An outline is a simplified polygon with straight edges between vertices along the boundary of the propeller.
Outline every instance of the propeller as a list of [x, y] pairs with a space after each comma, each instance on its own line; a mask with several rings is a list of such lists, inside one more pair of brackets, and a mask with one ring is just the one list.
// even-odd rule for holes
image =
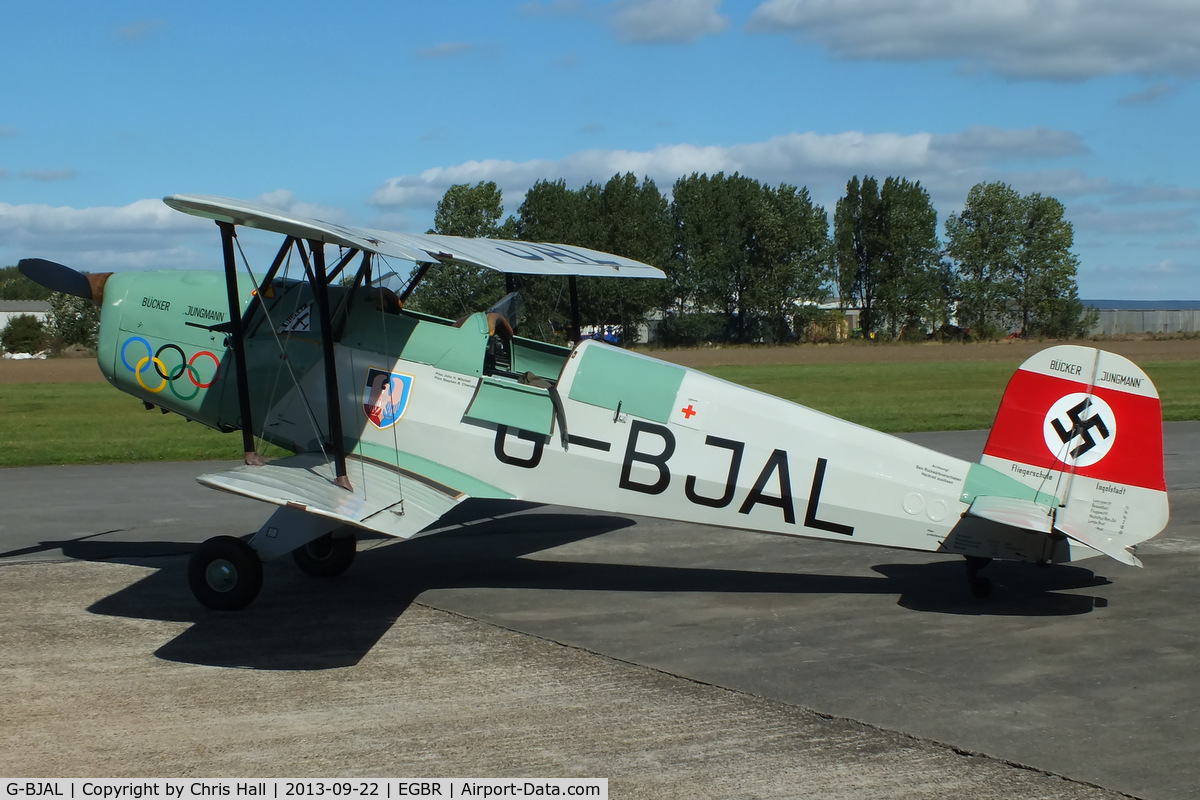
[[19, 261], [17, 265], [19, 272], [40, 285], [53, 291], [64, 293], [90, 300], [99, 305], [103, 298], [103, 290], [108, 277], [113, 273], [103, 273], [85, 274], [64, 265], [40, 258], [26, 258]]

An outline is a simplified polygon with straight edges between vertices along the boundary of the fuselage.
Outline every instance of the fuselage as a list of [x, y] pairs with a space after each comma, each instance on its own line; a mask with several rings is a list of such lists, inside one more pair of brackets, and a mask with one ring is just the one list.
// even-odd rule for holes
[[[981, 542], [956, 525], [977, 494], [1032, 497], [1031, 491], [1006, 475], [696, 371], [588, 340], [571, 349], [515, 337], [503, 344], [500, 364], [488, 352], [495, 335], [485, 313], [472, 314], [457, 323], [389, 308], [370, 291], [331, 287], [332, 331], [345, 450], [363, 459], [411, 472], [478, 497], [511, 498], [768, 532], [921, 550], [1034, 560], [1067, 560], [1069, 553], [1045, 537], [1018, 531]], [[114, 274], [106, 289], [98, 360], [114, 386], [155, 405], [224, 431], [243, 427], [228, 342], [228, 306], [221, 272]], [[249, 283], [241, 284], [252, 425], [255, 435], [295, 453], [330, 449], [322, 336], [309, 283], [277, 280], [259, 299]]]

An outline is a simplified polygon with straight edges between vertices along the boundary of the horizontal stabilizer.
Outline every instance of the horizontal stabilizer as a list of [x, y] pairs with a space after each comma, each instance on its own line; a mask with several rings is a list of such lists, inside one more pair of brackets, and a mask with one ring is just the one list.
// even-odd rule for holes
[[1054, 516], [1051, 509], [1032, 501], [1006, 497], [990, 496], [979, 496], [973, 501], [967, 512], [968, 515], [1016, 528], [1049, 534], [1052, 529]]
[[1096, 550], [1116, 560], [1131, 566], [1142, 567], [1142, 562], [1114, 538], [1095, 531], [1085, 531], [1063, 522], [1055, 523], [1055, 529], [1070, 538]]
[[433, 523], [468, 496], [409, 471], [352, 457], [347, 458], [348, 476], [354, 490], [349, 491], [335, 484], [334, 466], [326, 462], [320, 454], [303, 454], [270, 462], [262, 466], [242, 466], [226, 471], [201, 475], [197, 479], [202, 485], [277, 505], [286, 506], [395, 537], [409, 538]]
[[968, 515], [1000, 524], [1025, 530], [1049, 534], [1056, 532], [1125, 564], [1141, 567], [1142, 563], [1114, 538], [1097, 531], [1091, 531], [1057, 518], [1053, 510], [1028, 500], [1003, 497], [977, 497], [967, 511]]

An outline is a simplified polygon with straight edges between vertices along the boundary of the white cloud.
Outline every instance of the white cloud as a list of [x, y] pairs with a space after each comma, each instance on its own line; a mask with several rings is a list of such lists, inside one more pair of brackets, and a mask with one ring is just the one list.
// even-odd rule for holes
[[5, 263], [15, 263], [20, 257], [35, 256], [57, 260], [80, 269], [95, 271], [158, 268], [195, 265], [198, 258], [183, 247], [180, 236], [202, 233], [212, 235], [211, 223], [173, 211], [157, 199], [145, 199], [120, 207], [73, 208], [31, 204], [19, 205], [0, 203], [0, 241], [4, 242]]
[[[508, 213], [515, 213], [528, 189], [538, 181], [563, 179], [572, 189], [628, 172], [653, 179], [668, 197], [675, 181], [692, 173], [740, 173], [774, 186], [782, 182], [807, 187], [814, 200], [831, 212], [852, 175], [899, 176], [919, 182], [930, 192], [935, 208], [944, 216], [957, 211], [974, 183], [1003, 180], [1024, 194], [1036, 192], [1062, 199], [1078, 233], [1086, 232], [1094, 239], [1139, 241], [1146, 250], [1166, 241], [1193, 242], [1200, 218], [1200, 188], [1118, 183], [1074, 165], [1054, 162], [1090, 153], [1085, 141], [1074, 133], [1047, 128], [1003, 129], [974, 126], [955, 133], [794, 132], [762, 141], [727, 145], [676, 143], [645, 150], [584, 149], [556, 159], [468, 161], [390, 178], [367, 199], [374, 219], [337, 208], [305, 202], [284, 188], [253, 198], [266, 205], [336, 223], [399, 230], [425, 230], [431, 223], [435, 206], [451, 185], [492, 180], [503, 190]], [[0, 203], [0, 263], [12, 263], [24, 256], [40, 256], [87, 269], [217, 266], [221, 259], [212, 223], [173, 211], [155, 198], [119, 207], [73, 208]]]
[[1167, 84], [1159, 83], [1147, 87], [1145, 90], [1121, 97], [1118, 101], [1119, 105], [1127, 107], [1143, 106], [1157, 104], [1176, 92], [1175, 88]]
[[1142, 187], [1123, 187], [1119, 195], [1114, 198], [1114, 202], [1126, 204], [1159, 203], [1193, 203], [1200, 202], [1200, 189], [1190, 187], [1166, 186], [1155, 184], [1150, 184]]
[[[111, 271], [170, 268], [219, 268], [222, 262], [217, 229], [210, 220], [177, 212], [156, 198], [140, 200], [124, 206], [79, 208], [32, 204], [18, 205], [0, 203], [0, 264], [15, 264], [20, 258], [34, 256], [55, 260], [87, 271]], [[255, 197], [252, 201], [295, 214], [341, 224], [362, 223], [353, 219], [342, 209], [302, 201], [290, 190], [280, 189]], [[244, 229], [238, 238], [253, 268], [261, 268], [264, 256], [268, 261], [280, 242], [273, 235]]]
[[935, 136], [931, 146], [945, 153], [954, 153], [959, 157], [968, 157], [973, 153], [983, 153], [989, 162], [1010, 159], [1023, 160], [1063, 157], [1088, 153], [1088, 149], [1079, 135], [1073, 132], [1039, 127], [1017, 130], [980, 126], [972, 126], [959, 133]]
[[1176, 262], [1168, 260], [1143, 265], [1139, 270], [1139, 272], [1146, 275], [1159, 276], [1172, 276], [1180, 274], [1183, 270], [1181, 265]]
[[1159, 245], [1160, 249], [1171, 250], [1183, 250], [1200, 249], [1200, 238], [1193, 238], [1191, 239], [1183, 239], [1165, 242]]
[[64, 169], [40, 170], [24, 170], [19, 174], [23, 178], [38, 182], [53, 182], [74, 179], [78, 174], [77, 170], [70, 168], [62, 168]]
[[1089, 297], [1096, 298], [1106, 297], [1185, 300], [1197, 298], [1196, 289], [1196, 279], [1200, 270], [1197, 265], [1167, 260], [1162, 261], [1121, 264], [1105, 263], [1095, 266], [1082, 265], [1080, 272], [1081, 283], [1088, 279], [1105, 287], [1098, 293], [1092, 293]]
[[706, 35], [720, 33], [727, 29], [729, 23], [728, 18], [718, 13], [721, 0], [624, 0], [613, 4], [614, 15], [611, 22], [620, 39], [627, 42], [646, 43], [692, 42]]
[[138, 200], [123, 207], [72, 208], [30, 204], [20, 206], [0, 202], [0, 230], [9, 235], [72, 235], [85, 230], [92, 235], [98, 234], [155, 231], [178, 231], [186, 226], [180, 221], [187, 219], [158, 200]]
[[[818, 202], [830, 204], [843, 193], [846, 181], [853, 175], [900, 176], [920, 181], [933, 193], [935, 202], [960, 203], [974, 182], [1000, 179], [999, 165], [1017, 160], [1031, 162], [1088, 152], [1082, 140], [1073, 133], [1045, 128], [1009, 130], [974, 126], [954, 135], [846, 132], [834, 134], [791, 133], [764, 141], [729, 146], [674, 144], [643, 151], [593, 149], [573, 153], [557, 160], [542, 159], [520, 162], [504, 160], [471, 161], [389, 179], [370, 196], [369, 204], [386, 209], [432, 209], [452, 184], [495, 181], [512, 207], [536, 181], [563, 179], [572, 188], [627, 172], [652, 178], [666, 194], [677, 179], [693, 173], [739, 172], [770, 184], [784, 182], [807, 187]], [[1087, 179], [1078, 172], [1054, 172], [1056, 185], [1072, 185], [1082, 190]]]
[[795, 34], [800, 40], [820, 43], [839, 58], [904, 61], [946, 59], [961, 62], [967, 69], [992, 71], [1012, 79], [1082, 80], [1110, 74], [1174, 75], [1192, 77], [1200, 73], [1200, 5], [1186, 0], [1088, 0], [1009, 0], [993, 2], [962, 2], [958, 0], [766, 0], [754, 11], [746, 27], [751, 31]]
[[292, 192], [286, 189], [278, 189], [255, 197], [253, 202], [293, 214], [339, 224], [351, 224], [346, 214], [342, 209], [319, 204], [303, 202]]

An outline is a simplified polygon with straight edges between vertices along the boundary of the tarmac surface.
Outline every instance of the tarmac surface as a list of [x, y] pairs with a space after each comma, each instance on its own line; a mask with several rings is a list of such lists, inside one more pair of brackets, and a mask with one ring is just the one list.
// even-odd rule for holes
[[[987, 569], [996, 587], [988, 602], [970, 598], [961, 559], [779, 537], [560, 508], [471, 503], [439, 535], [406, 542], [363, 541], [352, 570], [333, 580], [307, 579], [286, 559], [267, 564], [264, 592], [247, 612], [218, 614], [199, 607], [185, 586], [186, 553], [209, 535], [251, 533], [267, 517], [264, 505], [200, 488], [193, 476], [221, 465], [197, 463], [6, 469], [0, 478], [0, 775], [19, 777], [213, 776], [608, 777], [611, 797], [1200, 797], [1200, 587], [1200, 421], [1165, 425], [1172, 522], [1139, 550], [1143, 571], [1101, 558], [1049, 569], [997, 563]], [[977, 458], [984, 433], [913, 434], [912, 439], [961, 457]]]

